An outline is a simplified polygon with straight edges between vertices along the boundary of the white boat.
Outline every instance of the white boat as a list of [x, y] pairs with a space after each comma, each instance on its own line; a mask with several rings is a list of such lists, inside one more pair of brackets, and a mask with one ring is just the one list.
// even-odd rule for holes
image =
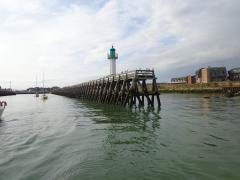
[[38, 80], [36, 75], [36, 79], [35, 92], [35, 97], [39, 97], [38, 88]]
[[0, 108], [0, 120], [1, 118], [1, 117], [5, 108], [1, 107]]
[[49, 97], [45, 94], [43, 94], [42, 97], [43, 100], [47, 100], [48, 98]]
[[44, 72], [43, 74], [43, 91], [42, 100], [47, 100], [48, 98], [49, 97], [45, 94], [45, 90], [44, 81], [45, 81], [44, 78]]
[[7, 105], [8, 104], [4, 101], [0, 101], [0, 120], [2, 115], [4, 111], [4, 110]]

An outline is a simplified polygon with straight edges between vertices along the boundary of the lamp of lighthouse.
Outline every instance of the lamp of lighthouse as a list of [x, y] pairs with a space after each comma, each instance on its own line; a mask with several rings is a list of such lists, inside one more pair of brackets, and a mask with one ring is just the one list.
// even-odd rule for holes
[[112, 45], [112, 48], [110, 50], [110, 54], [108, 54], [108, 59], [118, 59], [118, 54], [117, 54], [115, 49]]

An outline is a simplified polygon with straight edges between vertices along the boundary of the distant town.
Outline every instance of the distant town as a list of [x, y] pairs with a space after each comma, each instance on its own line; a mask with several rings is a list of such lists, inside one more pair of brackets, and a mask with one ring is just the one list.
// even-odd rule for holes
[[0, 85], [0, 96], [14, 95], [19, 94], [33, 94], [38, 93], [40, 94], [45, 93], [49, 93], [57, 89], [58, 89], [60, 88], [56, 86], [49, 88], [51, 87], [42, 88], [44, 87], [32, 87], [25, 90], [13, 90], [10, 88], [2, 88]]
[[227, 71], [226, 67], [207, 67], [205, 68], [201, 68], [196, 71], [194, 75], [187, 75], [189, 76], [171, 78], [171, 83], [174, 84], [185, 84], [208, 83], [214, 82], [229, 81], [240, 81], [240, 67], [231, 69], [232, 70]]
[[225, 96], [233, 97], [234, 96], [239, 96], [240, 94], [240, 67], [234, 68], [227, 71], [227, 67], [205, 67], [199, 69], [194, 72], [196, 73], [192, 75], [188, 75], [181, 77], [177, 77], [171, 78], [171, 82], [169, 83], [158, 83], [158, 90], [161, 92], [172, 93], [170, 92], [177, 93], [220, 93], [224, 95]]

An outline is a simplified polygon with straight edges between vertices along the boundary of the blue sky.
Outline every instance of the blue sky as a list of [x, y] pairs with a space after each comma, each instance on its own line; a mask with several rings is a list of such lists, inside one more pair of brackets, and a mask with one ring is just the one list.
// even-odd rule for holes
[[225, 66], [229, 68], [240, 66], [240, 42], [239, 38], [240, 24], [240, 0], [204, 0], [200, 1], [194, 0], [175, 0], [171, 1], [165, 0], [97, 0], [93, 1], [79, 0], [0, 0], [0, 63], [1, 67], [0, 85], [7, 88], [12, 80], [12, 87], [16, 89], [23, 89], [35, 85], [35, 78], [41, 79], [43, 71], [45, 72], [46, 86], [64, 86], [79, 83], [100, 77], [109, 74], [109, 62], [106, 57], [110, 47], [114, 44], [119, 54], [117, 65], [118, 72], [140, 68], [154, 68], [158, 77], [158, 82], [168, 82], [171, 77], [188, 75], [195, 72], [197, 68], [209, 66]]

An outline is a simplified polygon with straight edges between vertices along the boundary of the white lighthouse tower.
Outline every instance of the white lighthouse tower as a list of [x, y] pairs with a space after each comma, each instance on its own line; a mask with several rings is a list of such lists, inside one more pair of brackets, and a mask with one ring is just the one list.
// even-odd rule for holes
[[112, 48], [110, 50], [110, 54], [108, 54], [108, 58], [110, 61], [110, 73], [111, 75], [115, 75], [116, 73], [116, 59], [118, 59], [118, 54], [117, 54], [115, 49], [112, 45]]

